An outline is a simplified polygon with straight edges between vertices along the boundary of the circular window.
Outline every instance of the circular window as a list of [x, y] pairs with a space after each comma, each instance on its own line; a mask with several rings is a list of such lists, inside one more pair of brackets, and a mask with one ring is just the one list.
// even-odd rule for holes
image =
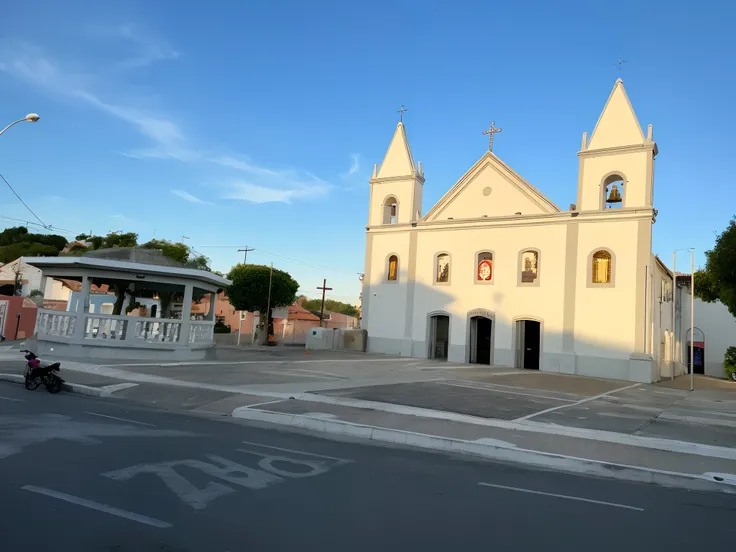
[[492, 188], [490, 187], [485, 187], [482, 192], [484, 196], [488, 196], [491, 194], [492, 190]]

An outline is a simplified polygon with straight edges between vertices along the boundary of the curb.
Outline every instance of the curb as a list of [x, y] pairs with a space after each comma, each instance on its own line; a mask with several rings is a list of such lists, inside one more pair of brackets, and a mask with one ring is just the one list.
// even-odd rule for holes
[[669, 471], [567, 456], [479, 441], [471, 441], [378, 427], [292, 414], [269, 412], [242, 407], [233, 411], [232, 417], [340, 436], [354, 437], [387, 443], [398, 444], [436, 451], [466, 454], [498, 461], [518, 463], [545, 469], [623, 480], [657, 484], [663, 486], [685, 488], [690, 490], [715, 491], [736, 494], [736, 480], [731, 476], [711, 473], [700, 475]]
[[[68, 383], [64, 382], [62, 389], [65, 391], [78, 394], [96, 397], [110, 397], [111, 393], [103, 389], [88, 386], [74, 383]], [[24, 376], [20, 374], [14, 374], [0, 373], [0, 381], [6, 381], [16, 383], [23, 384], [25, 380]]]

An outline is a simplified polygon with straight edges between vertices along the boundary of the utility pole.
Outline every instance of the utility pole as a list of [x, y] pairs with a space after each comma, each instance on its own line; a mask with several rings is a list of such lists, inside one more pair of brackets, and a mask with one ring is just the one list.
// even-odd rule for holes
[[244, 254], [244, 259], [243, 264], [247, 264], [247, 253], [250, 251], [254, 251], [254, 248], [248, 248], [247, 244], [244, 249], [238, 249], [238, 252], [243, 252]]
[[326, 284], [326, 279], [323, 279], [323, 286], [316, 288], [323, 291], [322, 292], [321, 312], [320, 317], [320, 327], [324, 326], [323, 325], [323, 321], [325, 301], [325, 295], [326, 291], [331, 290], [334, 288], [327, 287]]
[[691, 347], [690, 360], [690, 390], [694, 391], [694, 318], [694, 295], [695, 291], [694, 276], [694, 248], [691, 248], [691, 314], [691, 318], [690, 325], [691, 323], [690, 343]]
[[273, 267], [273, 263], [271, 263], [269, 281], [269, 286], [267, 303], [265, 327], [267, 338], [265, 343], [269, 344], [268, 338], [270, 337], [270, 306], [272, 285]]

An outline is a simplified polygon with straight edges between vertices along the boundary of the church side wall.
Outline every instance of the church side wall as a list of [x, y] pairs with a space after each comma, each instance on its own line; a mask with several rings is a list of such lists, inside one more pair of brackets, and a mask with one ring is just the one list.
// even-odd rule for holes
[[[372, 235], [371, 269], [370, 274], [366, 274], [365, 290], [370, 295], [366, 311], [363, 316], [368, 334], [367, 351], [372, 352], [399, 355], [405, 330], [407, 293], [408, 285], [410, 230], [376, 233]], [[398, 270], [398, 279], [394, 281], [387, 281], [388, 259], [393, 253], [399, 257]]]
[[[425, 230], [418, 233], [416, 283], [412, 326], [413, 356], [426, 357], [428, 353], [428, 320], [431, 313], [447, 313], [450, 317], [450, 332], [449, 361], [469, 362], [469, 312], [476, 309], [484, 309], [492, 313], [494, 320], [492, 364], [514, 366], [515, 320], [524, 318], [536, 320], [542, 323], [541, 352], [541, 369], [549, 369], [554, 356], [562, 351], [562, 337], [566, 230], [564, 223], [551, 225], [502, 227], [478, 229], [466, 228], [454, 230]], [[530, 285], [519, 284], [520, 251], [532, 248], [540, 252], [538, 284]], [[494, 270], [493, 283], [476, 283], [477, 253], [486, 250], [494, 253]], [[451, 255], [451, 271], [449, 284], [434, 284], [436, 255], [444, 251]]]
[[[635, 348], [635, 317], [646, 313], [636, 313], [638, 221], [598, 221], [581, 222], [579, 226], [577, 246], [575, 310], [574, 325], [574, 349], [576, 356], [576, 374], [627, 380], [632, 379], [629, 373], [629, 359]], [[607, 249], [613, 256], [612, 285], [592, 284], [592, 254], [599, 249]], [[648, 380], [649, 373], [636, 379]]]

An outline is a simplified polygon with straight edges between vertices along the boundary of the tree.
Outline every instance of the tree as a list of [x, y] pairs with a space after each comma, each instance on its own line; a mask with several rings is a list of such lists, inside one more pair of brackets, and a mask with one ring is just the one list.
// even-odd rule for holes
[[20, 226], [6, 229], [0, 233], [0, 262], [7, 263], [12, 261], [22, 256], [57, 256], [66, 245], [68, 241], [63, 236], [51, 234], [37, 234], [29, 233], [28, 229], [24, 226]]
[[181, 263], [185, 263], [188, 261], [190, 254], [190, 249], [186, 244], [180, 243], [175, 243], [167, 240], [153, 239], [140, 246], [143, 248], [161, 250], [164, 255], [169, 258]]
[[734, 217], [726, 228], [717, 238], [713, 249], [706, 252], [706, 265], [703, 270], [695, 271], [695, 296], [706, 302], [720, 301], [726, 306], [731, 314], [736, 317], [736, 217]]
[[[358, 311], [354, 306], [347, 303], [329, 299], [325, 299], [325, 311], [328, 311], [343, 314], [350, 316], [358, 316]], [[302, 307], [310, 311], [319, 312], [321, 311], [321, 299], [305, 299], [301, 304]]]
[[[225, 293], [236, 310], [260, 313], [258, 340], [261, 344], [265, 344], [266, 337], [273, 332], [273, 325], [270, 308], [283, 307], [294, 303], [299, 286], [298, 282], [292, 278], [290, 274], [274, 268], [271, 278], [271, 267], [263, 265], [243, 264], [238, 264], [231, 269], [227, 276], [233, 283], [225, 289]], [[269, 280], [271, 281], [270, 302], [269, 301]]]

